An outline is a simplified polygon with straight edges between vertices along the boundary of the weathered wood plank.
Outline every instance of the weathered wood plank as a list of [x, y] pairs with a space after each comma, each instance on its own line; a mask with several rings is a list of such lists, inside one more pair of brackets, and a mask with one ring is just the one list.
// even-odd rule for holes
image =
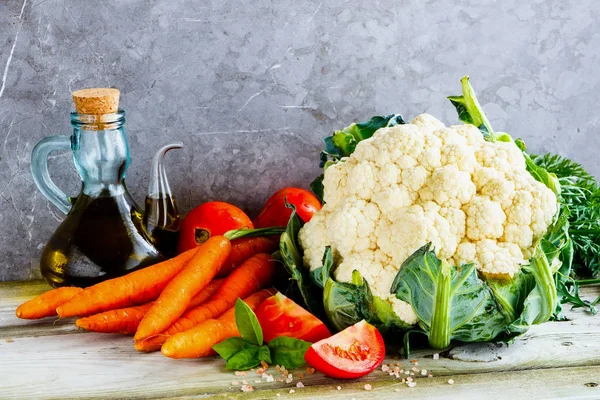
[[[242, 378], [224, 370], [224, 362], [215, 358], [196, 360], [170, 360], [159, 354], [140, 354], [133, 349], [131, 337], [90, 333], [75, 333], [71, 320], [59, 321], [57, 326], [52, 318], [41, 321], [20, 321], [14, 315], [14, 308], [24, 300], [48, 288], [33, 282], [20, 289], [0, 283], [0, 398], [142, 398], [161, 397], [188, 398], [202, 396], [216, 396], [254, 398], [273, 398], [278, 393], [285, 397], [293, 387], [296, 397], [373, 397], [409, 396], [413, 399], [435, 398], [488, 399], [500, 398], [557, 399], [600, 399], [600, 389], [586, 386], [585, 383], [600, 383], [600, 317], [591, 317], [580, 310], [567, 311], [570, 321], [546, 323], [535, 327], [509, 347], [488, 348], [473, 357], [473, 345], [456, 347], [452, 352], [459, 360], [441, 356], [439, 360], [432, 359], [432, 351], [427, 349], [415, 351], [412, 356], [420, 361], [418, 367], [433, 374], [434, 378], [418, 377], [416, 388], [409, 388], [380, 370], [360, 380], [349, 382], [337, 381], [319, 374], [307, 375], [301, 379], [306, 388], [296, 388], [297, 375], [292, 384], [253, 382], [260, 377], [250, 373]], [[402, 363], [402, 368], [413, 368], [411, 361], [389, 357], [385, 363]], [[244, 379], [256, 389], [251, 393], [242, 393], [239, 388]], [[490, 362], [476, 362], [460, 361], [472, 359], [496, 359]], [[373, 391], [365, 391], [364, 386], [368, 381], [373, 387]], [[457, 382], [452, 387], [446, 382], [451, 377]], [[342, 385], [341, 393], [335, 388]]]

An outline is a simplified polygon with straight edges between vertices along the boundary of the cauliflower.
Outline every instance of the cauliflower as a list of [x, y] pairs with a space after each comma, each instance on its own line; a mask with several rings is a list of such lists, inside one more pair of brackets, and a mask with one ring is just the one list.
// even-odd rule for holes
[[524, 155], [513, 141], [486, 141], [477, 128], [467, 124], [447, 127], [431, 115], [421, 114], [410, 123], [378, 129], [370, 138], [360, 141], [352, 153], [326, 169], [323, 181], [325, 206], [300, 230], [298, 238], [303, 251], [303, 263], [313, 271], [321, 266], [325, 247], [330, 245], [336, 265], [335, 278], [341, 282], [349, 282], [355, 269], [368, 282], [374, 295], [385, 301], [405, 323], [414, 324], [419, 320], [410, 305], [390, 295], [390, 287], [403, 262], [418, 249], [431, 242], [437, 256], [454, 265], [474, 263], [480, 274], [489, 278], [506, 280], [515, 276], [531, 256], [536, 245], [552, 223], [557, 211], [557, 198], [552, 191], [527, 171]]

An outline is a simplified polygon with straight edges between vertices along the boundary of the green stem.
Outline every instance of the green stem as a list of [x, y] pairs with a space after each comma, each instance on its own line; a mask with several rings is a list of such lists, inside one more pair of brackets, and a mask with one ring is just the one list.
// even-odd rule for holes
[[600, 284], [600, 279], [585, 279], [581, 280], [576, 280], [573, 282], [577, 284], [580, 286], [589, 285]]
[[225, 233], [224, 235], [227, 239], [232, 240], [245, 237], [252, 237], [269, 236], [280, 235], [285, 232], [285, 227], [266, 227], [268, 228], [247, 229], [243, 229], [231, 230]]
[[433, 311], [430, 329], [429, 342], [430, 346], [436, 349], [442, 349], [450, 346], [450, 319], [451, 297], [451, 266], [444, 260], [442, 260], [441, 271], [436, 287], [435, 296], [435, 300], [433, 306]]
[[532, 272], [539, 290], [542, 300], [540, 303], [541, 310], [533, 322], [533, 325], [547, 321], [555, 310], [557, 305], [558, 297], [555, 282], [547, 258], [539, 246], [537, 246], [535, 250], [534, 255], [531, 260], [531, 265], [525, 268]]

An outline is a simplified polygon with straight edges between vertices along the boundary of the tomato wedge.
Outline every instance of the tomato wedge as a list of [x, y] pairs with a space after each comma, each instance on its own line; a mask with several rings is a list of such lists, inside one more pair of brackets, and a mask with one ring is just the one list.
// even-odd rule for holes
[[366, 375], [375, 369], [383, 362], [385, 355], [385, 348], [382, 336], [375, 327], [363, 320], [328, 338], [313, 344], [307, 351], [305, 355], [305, 361], [315, 369], [331, 377], [341, 379], [352, 379]]
[[288, 187], [280, 190], [273, 194], [267, 201], [265, 205], [253, 221], [254, 226], [257, 228], [276, 226], [287, 226], [292, 210], [285, 206], [285, 201], [294, 205], [298, 215], [305, 223], [309, 221], [314, 213], [321, 209], [321, 204], [317, 198], [310, 192], [306, 190], [298, 188]]
[[331, 334], [323, 322], [289, 298], [278, 292], [261, 303], [255, 312], [263, 331], [264, 340], [268, 342], [279, 336], [287, 336], [311, 342], [315, 342], [331, 336]]

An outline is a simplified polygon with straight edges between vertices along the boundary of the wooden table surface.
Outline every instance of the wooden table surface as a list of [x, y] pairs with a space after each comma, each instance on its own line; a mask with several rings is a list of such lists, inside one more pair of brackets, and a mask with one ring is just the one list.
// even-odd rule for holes
[[[431, 350], [414, 351], [410, 360], [403, 360], [391, 354], [384, 363], [401, 363], [403, 369], [417, 368], [416, 387], [411, 387], [380, 369], [364, 378], [352, 381], [333, 380], [318, 373], [309, 376], [304, 368], [294, 371], [292, 383], [276, 382], [269, 383], [253, 372], [238, 377], [225, 369], [222, 360], [215, 358], [192, 360], [170, 360], [159, 353], [141, 354], [133, 349], [132, 337], [82, 332], [75, 327], [72, 319], [59, 320], [52, 318], [36, 321], [18, 320], [14, 314], [16, 306], [49, 288], [44, 282], [0, 282], [0, 399], [131, 398], [180, 398], [241, 397], [249, 399], [262, 398], [373, 398], [452, 399], [470, 400], [479, 399], [600, 399], [600, 315], [592, 316], [580, 310], [567, 311], [568, 321], [547, 323], [533, 327], [529, 332], [508, 347], [486, 344], [460, 346], [442, 354], [436, 361]], [[243, 380], [255, 388], [253, 392], [241, 392]], [[591, 299], [600, 290], [596, 288], [583, 293]], [[433, 377], [419, 376], [423, 368]], [[268, 372], [278, 377], [272, 367]], [[366, 384], [371, 384], [371, 390], [364, 389]], [[418, 365], [413, 365], [412, 358], [418, 360]], [[305, 387], [296, 388], [298, 381]], [[298, 371], [305, 375], [299, 380]]]

